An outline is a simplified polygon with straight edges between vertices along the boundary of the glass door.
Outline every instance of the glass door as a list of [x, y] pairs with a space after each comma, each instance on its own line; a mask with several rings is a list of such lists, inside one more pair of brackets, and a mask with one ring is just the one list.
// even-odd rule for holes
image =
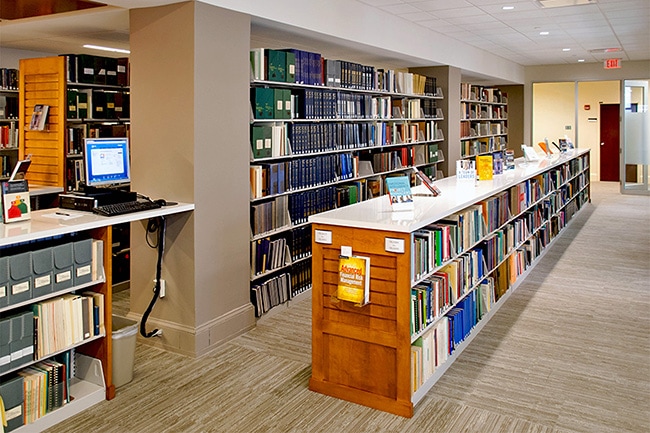
[[621, 98], [624, 102], [621, 106], [621, 161], [620, 165], [621, 181], [621, 192], [631, 194], [650, 194], [649, 166], [650, 162], [650, 114], [648, 110], [648, 94], [649, 80], [624, 80], [621, 89]]

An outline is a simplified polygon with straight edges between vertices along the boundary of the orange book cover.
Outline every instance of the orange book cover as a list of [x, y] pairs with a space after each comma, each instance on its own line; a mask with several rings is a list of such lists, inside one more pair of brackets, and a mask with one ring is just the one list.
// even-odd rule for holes
[[337, 292], [337, 299], [342, 300], [349, 301], [361, 306], [367, 304], [369, 300], [370, 266], [370, 260], [368, 257], [356, 256], [346, 257], [348, 256], [341, 256], [339, 262], [339, 272]]

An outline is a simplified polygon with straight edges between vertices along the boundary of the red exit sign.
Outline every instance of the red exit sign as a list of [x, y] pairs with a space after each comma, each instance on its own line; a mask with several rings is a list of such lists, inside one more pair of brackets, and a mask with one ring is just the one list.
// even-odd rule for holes
[[621, 59], [619, 58], [614, 58], [612, 59], [606, 59], [604, 62], [604, 68], [607, 69], [614, 69], [621, 68]]

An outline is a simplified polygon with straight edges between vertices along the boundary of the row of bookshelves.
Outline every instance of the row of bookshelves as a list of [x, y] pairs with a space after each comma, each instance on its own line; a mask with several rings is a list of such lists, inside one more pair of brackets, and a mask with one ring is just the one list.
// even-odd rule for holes
[[[326, 211], [380, 196], [385, 193], [384, 179], [397, 171], [412, 171], [412, 167], [403, 167], [345, 181], [342, 185], [329, 184], [316, 186], [311, 189], [302, 190], [293, 192], [289, 195], [282, 195], [268, 196], [271, 200], [263, 202], [253, 202], [251, 206], [251, 231], [253, 240], [267, 235], [274, 232], [287, 230], [297, 225], [306, 223], [309, 216]], [[438, 174], [433, 167], [423, 167], [423, 172], [432, 179]], [[416, 178], [415, 174], [409, 173], [412, 183], [415, 184]]]
[[296, 124], [252, 125], [251, 130], [251, 142], [252, 156], [254, 160], [284, 156], [314, 154], [355, 149], [382, 148], [386, 146], [404, 144], [416, 144], [444, 140], [444, 135], [436, 120], [391, 123], [387, 122], [360, 123], [318, 123]]
[[85, 120], [108, 119], [128, 119], [130, 116], [130, 91], [121, 89], [115, 90], [100, 88], [85, 89], [68, 87], [66, 95], [66, 116], [68, 120], [74, 120], [81, 119]]
[[378, 68], [344, 60], [326, 59], [319, 53], [295, 49], [279, 49], [257, 48], [250, 51], [251, 73], [252, 79], [264, 81], [292, 83], [320, 86], [327, 86], [370, 91], [425, 95], [435, 93], [437, 89], [435, 78], [407, 72]]
[[41, 361], [14, 374], [0, 384], [0, 393], [3, 397], [5, 411], [6, 431], [23, 432], [42, 431], [67, 418], [105, 399], [105, 384], [103, 379], [101, 361], [69, 350]]
[[19, 129], [18, 129], [15, 121], [11, 121], [4, 124], [0, 124], [0, 149], [11, 148], [18, 148], [19, 140]]
[[290, 272], [284, 272], [259, 283], [254, 283], [251, 288], [251, 301], [255, 308], [256, 317], [260, 317], [274, 307], [284, 303], [301, 293], [311, 288], [311, 259], [307, 258], [291, 265]]
[[507, 134], [507, 128], [502, 121], [491, 121], [461, 121], [460, 132], [461, 139], [483, 137], [497, 135], [503, 135]]
[[437, 306], [435, 296], [440, 294], [432, 289], [413, 288], [412, 297], [412, 329], [417, 330], [418, 325], [424, 327], [413, 337], [411, 349], [411, 384], [414, 404], [420, 400], [438, 378], [438, 369], [446, 369], [468, 342], [470, 334], [478, 332], [477, 326], [483, 317], [489, 313], [494, 305], [501, 304], [508, 293], [515, 289], [522, 276], [539, 258], [572, 217], [588, 200], [588, 193], [583, 189], [568, 202], [566, 211], [560, 211], [540, 227], [523, 244], [501, 259], [489, 276], [483, 279], [480, 284], [468, 291], [456, 304], [446, 305], [441, 314], [428, 325], [424, 324], [421, 318], [426, 316], [431, 309], [430, 305]]
[[66, 77], [66, 81], [71, 84], [95, 84], [103, 86], [120, 86], [124, 87], [129, 85], [129, 57], [115, 58], [84, 54], [65, 54], [60, 56], [65, 59]]
[[480, 120], [484, 119], [491, 120], [507, 120], [507, 115], [506, 106], [503, 105], [485, 104], [466, 102], [461, 101], [461, 120]]
[[348, 120], [361, 119], [421, 119], [438, 117], [439, 112], [435, 99], [405, 98], [397, 98], [389, 96], [377, 96], [367, 93], [355, 93], [335, 89], [317, 88], [291, 88], [251, 87], [251, 104], [254, 120], [272, 119], [344, 119]]
[[0, 68], [0, 90], [10, 90], [17, 91], [19, 87], [19, 70], [12, 68]]
[[507, 93], [503, 92], [497, 88], [477, 85], [469, 83], [461, 83], [460, 92], [460, 97], [461, 101], [474, 102], [488, 103], [507, 104]]
[[264, 198], [342, 182], [353, 179], [373, 177], [378, 174], [419, 166], [425, 166], [441, 162], [442, 153], [437, 144], [390, 148], [383, 152], [353, 153], [327, 153], [307, 158], [296, 158], [285, 161], [258, 164], [250, 166], [250, 175], [251, 197], [253, 201]]
[[274, 236], [269, 236], [254, 240], [251, 245], [251, 281], [259, 277], [287, 266], [309, 257], [311, 245], [311, 229], [306, 225], [286, 231]]
[[[457, 178], [442, 179], [438, 185], [443, 192], [434, 205], [427, 199], [414, 197], [415, 213], [402, 217], [386, 203], [376, 200], [309, 218], [315, 230], [312, 252], [315, 276], [312, 311], [314, 328], [311, 389], [320, 392], [405, 416], [412, 416], [413, 407], [430, 389], [521, 279], [576, 213], [589, 199], [589, 153], [576, 151], [559, 155], [551, 160], [517, 164], [509, 176], [495, 176], [492, 182], [465, 183]], [[343, 277], [331, 264], [339, 252], [351, 249], [355, 255], [369, 257], [371, 277], [367, 305], [355, 305], [341, 301], [335, 305], [330, 301]], [[357, 364], [374, 363], [378, 369], [369, 381], [366, 373], [347, 371], [345, 378], [336, 374], [350, 361], [345, 355], [353, 352]], [[412, 367], [398, 368], [400, 360]]]
[[507, 137], [503, 136], [500, 137], [490, 136], [488, 137], [473, 138], [461, 139], [460, 143], [461, 155], [462, 158], [468, 158], [475, 157], [482, 154], [488, 154], [500, 151], [507, 151]]

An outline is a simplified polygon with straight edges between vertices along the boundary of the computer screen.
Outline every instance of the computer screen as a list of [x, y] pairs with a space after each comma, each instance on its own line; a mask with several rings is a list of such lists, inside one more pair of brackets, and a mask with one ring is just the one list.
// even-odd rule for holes
[[89, 186], [97, 186], [130, 183], [130, 167], [129, 144], [128, 138], [124, 137], [117, 138], [86, 138], [84, 141], [84, 156], [86, 183]]

